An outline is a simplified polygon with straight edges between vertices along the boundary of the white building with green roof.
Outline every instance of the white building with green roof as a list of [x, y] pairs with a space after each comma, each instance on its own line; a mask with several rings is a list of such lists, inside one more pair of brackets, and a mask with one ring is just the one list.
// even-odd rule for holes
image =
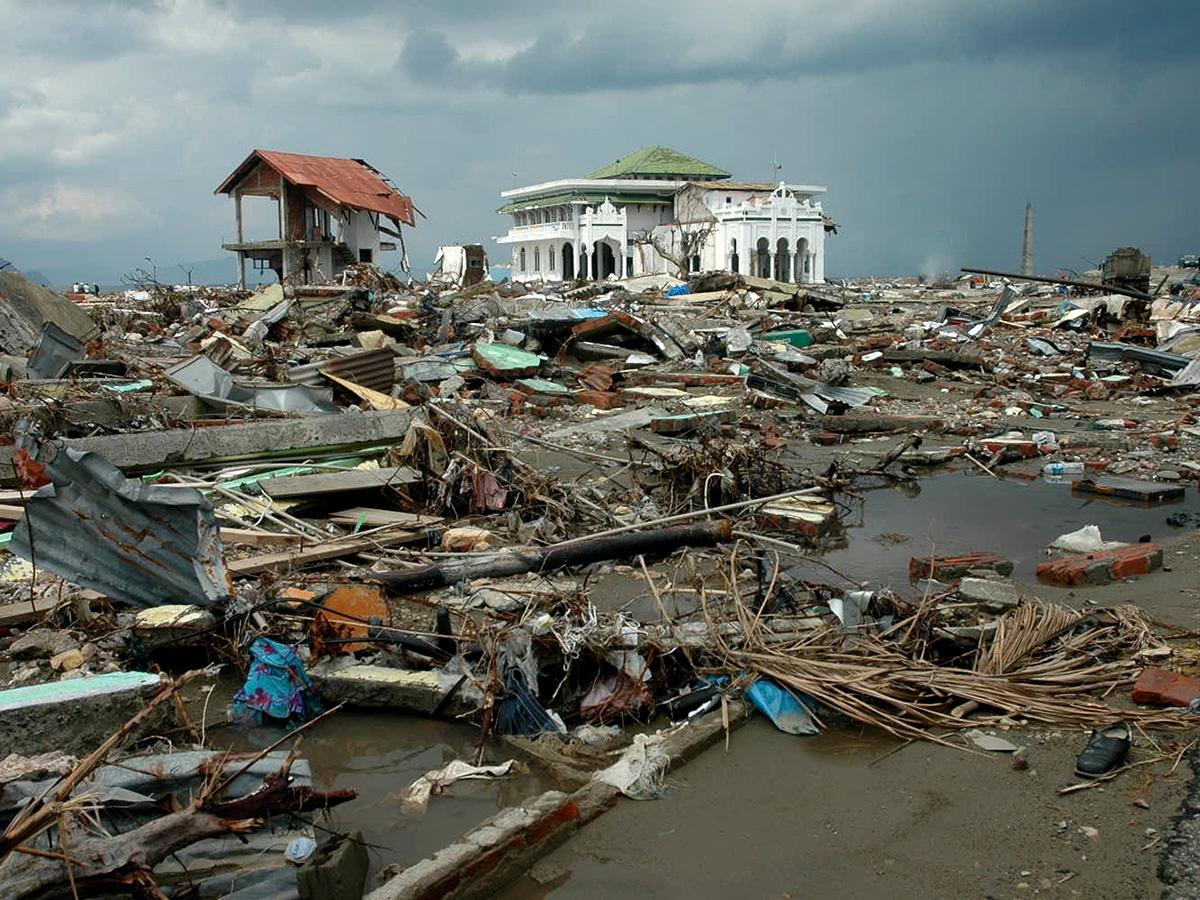
[[510, 247], [514, 280], [553, 281], [718, 270], [724, 270], [801, 283], [821, 283], [824, 279], [824, 241], [837, 228], [817, 199], [826, 189], [816, 185], [735, 182], [727, 171], [667, 147], [656, 146], [640, 149], [583, 177], [550, 181], [503, 191], [500, 212], [513, 218], [509, 232], [495, 240]]

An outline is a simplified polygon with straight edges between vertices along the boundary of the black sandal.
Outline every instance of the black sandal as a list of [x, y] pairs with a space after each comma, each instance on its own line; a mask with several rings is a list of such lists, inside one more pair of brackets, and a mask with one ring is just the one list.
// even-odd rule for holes
[[1121, 722], [1103, 729], [1094, 729], [1087, 745], [1077, 758], [1074, 774], [1086, 778], [1096, 778], [1107, 774], [1121, 765], [1126, 758], [1131, 746], [1131, 730], [1127, 723]]

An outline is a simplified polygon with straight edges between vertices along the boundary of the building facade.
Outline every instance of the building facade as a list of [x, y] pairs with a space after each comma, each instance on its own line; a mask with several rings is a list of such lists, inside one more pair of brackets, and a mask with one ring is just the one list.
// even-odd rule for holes
[[510, 249], [514, 280], [548, 281], [626, 277], [663, 273], [681, 276], [689, 272], [723, 270], [800, 283], [823, 283], [825, 235], [836, 230], [836, 223], [824, 213], [818, 198], [826, 188], [812, 185], [734, 182], [728, 172], [668, 148], [658, 146], [641, 149], [582, 178], [557, 180], [503, 191], [501, 213], [512, 217], [510, 230], [495, 240]]
[[[257, 268], [274, 270], [280, 282], [307, 283], [335, 277], [350, 263], [381, 263], [380, 253], [395, 250], [397, 245], [382, 236], [403, 240], [400, 223], [415, 227], [415, 210], [411, 198], [401, 193], [379, 172], [361, 159], [313, 156], [256, 149], [215, 190], [234, 199], [237, 240], [222, 247], [237, 254], [239, 285], [244, 287], [247, 260]], [[277, 204], [278, 236], [264, 240], [245, 240], [242, 204], [247, 197], [271, 198]]]

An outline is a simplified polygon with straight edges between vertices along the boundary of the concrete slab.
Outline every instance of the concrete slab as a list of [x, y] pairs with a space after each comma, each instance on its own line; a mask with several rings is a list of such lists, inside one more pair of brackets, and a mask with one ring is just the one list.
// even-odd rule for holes
[[166, 604], [139, 611], [136, 615], [133, 630], [146, 645], [151, 648], [166, 642], [176, 642], [212, 628], [216, 625], [216, 617], [211, 611], [195, 605], [185, 604]]
[[959, 586], [959, 596], [965, 601], [978, 603], [997, 613], [1016, 606], [1020, 603], [1020, 592], [1016, 585], [1009, 582], [983, 578], [964, 577]]
[[[350, 449], [391, 443], [405, 434], [411, 419], [411, 409], [361, 413], [350, 411], [337, 415], [256, 421], [193, 429], [178, 429], [96, 436], [63, 441], [68, 448], [94, 451], [125, 472], [156, 471], [162, 467], [190, 463], [246, 460], [269, 454], [274, 458], [311, 455], [312, 448]], [[13, 483], [13, 446], [0, 446], [0, 479], [6, 484]]]
[[[75, 755], [83, 755], [93, 750], [143, 707], [147, 701], [162, 685], [158, 675], [141, 672], [118, 672], [28, 686], [0, 691], [0, 733], [6, 736], [6, 751], [29, 755], [52, 749]], [[170, 706], [163, 705], [164, 714]]]
[[[453, 676], [440, 675], [434, 670], [409, 670], [376, 665], [354, 665], [335, 669], [316, 667], [309, 672], [319, 693], [329, 704], [345, 702], [353, 706], [388, 708], [398, 711], [428, 715], [437, 710], [456, 680]], [[476, 705], [463, 700], [457, 692], [439, 712], [448, 717], [474, 711]]]

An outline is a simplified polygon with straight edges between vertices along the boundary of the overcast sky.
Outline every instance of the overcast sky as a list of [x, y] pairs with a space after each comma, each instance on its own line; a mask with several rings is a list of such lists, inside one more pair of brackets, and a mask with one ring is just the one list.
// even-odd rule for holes
[[485, 240], [495, 263], [506, 256], [489, 240], [506, 229], [497, 192], [514, 185], [579, 175], [646, 144], [665, 144], [725, 168], [741, 179], [770, 180], [776, 158], [787, 180], [828, 185], [825, 207], [842, 225], [826, 249], [829, 274], [938, 272], [966, 265], [1018, 267], [1024, 204], [1034, 203], [1037, 269], [1084, 268], [1121, 244], [1139, 245], [1157, 261], [1200, 250], [1200, 53], [1195, 52], [1200, 6], [1191, 0], [786, 0], [551, 3], [522, 0], [342, 0], [172, 0], [137, 2], [0, 0], [6, 53], [0, 76], [0, 255], [27, 269], [74, 271], [92, 281], [137, 267], [147, 255], [160, 266], [219, 257], [233, 230], [232, 201], [211, 191], [254, 147], [365, 158], [410, 194], [427, 217], [408, 235], [413, 268], [424, 273], [438, 244]]

